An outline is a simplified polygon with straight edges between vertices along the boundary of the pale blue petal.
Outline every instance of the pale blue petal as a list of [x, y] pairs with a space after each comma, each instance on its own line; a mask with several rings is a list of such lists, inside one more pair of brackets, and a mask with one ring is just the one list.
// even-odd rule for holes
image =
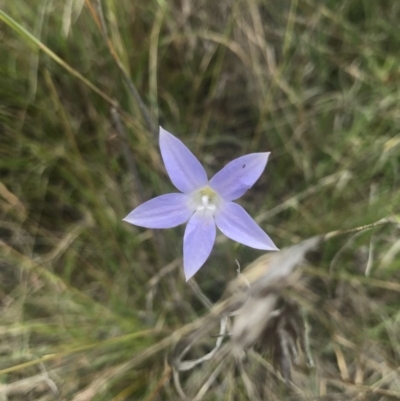
[[273, 251], [278, 249], [267, 234], [263, 231], [244, 209], [238, 204], [231, 202], [224, 202], [218, 209], [217, 213], [215, 215], [215, 221], [217, 226], [225, 236], [235, 241], [256, 249], [269, 250]]
[[160, 126], [160, 148], [162, 157], [169, 176], [172, 182], [177, 189], [185, 193], [189, 193], [195, 190], [203, 187], [208, 184], [208, 180], [206, 172], [200, 163], [190, 150], [177, 138], [162, 128]]
[[186, 222], [195, 211], [189, 205], [190, 203], [187, 195], [179, 193], [172, 193], [160, 196], [150, 200], [139, 206], [126, 216], [123, 220], [129, 223], [139, 226], [149, 228], [159, 228], [159, 229], [175, 227]]
[[184, 258], [184, 272], [187, 281], [198, 271], [208, 258], [214, 245], [216, 234], [216, 229], [214, 219], [211, 213], [203, 211], [196, 211], [189, 221], [186, 228], [184, 236], [183, 252]]
[[243, 156], [232, 161], [223, 168], [211, 179], [209, 184], [211, 188], [215, 190], [220, 196], [229, 201], [237, 199], [243, 195], [249, 188], [251, 188], [258, 179], [264, 170], [270, 153], [255, 153]]

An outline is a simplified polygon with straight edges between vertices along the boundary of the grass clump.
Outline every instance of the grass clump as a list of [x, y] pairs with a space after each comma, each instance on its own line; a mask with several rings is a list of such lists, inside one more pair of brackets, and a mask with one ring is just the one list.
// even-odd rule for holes
[[[270, 359], [252, 351], [242, 371], [232, 362], [209, 361], [183, 378], [184, 388], [193, 399], [263, 399], [260, 390], [247, 385], [268, 379], [264, 395], [269, 399], [353, 399], [386, 400], [400, 399], [399, 356], [399, 173], [399, 37], [400, 6], [395, 2], [297, 0], [278, 2], [247, 0], [213, 2], [185, 0], [181, 2], [81, 1], [32, 1], [22, 6], [22, 1], [9, 2], [0, 9], [2, 40], [0, 46], [0, 279], [1, 309], [0, 398], [6, 400], [161, 400], [178, 399], [167, 357], [177, 338], [189, 333], [206, 311], [195, 290], [184, 282], [181, 265], [182, 228], [157, 233], [122, 224], [121, 219], [140, 202], [171, 189], [159, 155], [155, 128], [159, 123], [184, 140], [212, 173], [236, 156], [261, 150], [273, 152], [266, 172], [241, 202], [281, 248], [315, 235], [356, 227], [386, 219], [396, 223], [332, 239], [325, 246], [318, 263], [305, 267], [306, 284], [291, 295], [307, 313], [310, 327], [310, 345], [317, 367], [306, 374], [298, 370], [293, 378], [297, 390], [291, 395], [270, 366]], [[220, 237], [212, 256], [195, 279], [210, 300], [217, 302], [229, 280], [236, 277], [235, 259], [245, 266], [261, 254]], [[204, 394], [199, 391], [213, 372], [217, 372], [212, 386]]]

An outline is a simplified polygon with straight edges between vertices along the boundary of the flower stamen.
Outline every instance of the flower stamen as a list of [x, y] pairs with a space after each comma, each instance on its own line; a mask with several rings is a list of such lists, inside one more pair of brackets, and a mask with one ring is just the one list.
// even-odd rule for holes
[[209, 210], [214, 211], [216, 208], [214, 204], [210, 203], [210, 196], [208, 195], [204, 195], [200, 197], [202, 198], [201, 199], [202, 205], [198, 206], [197, 210], [205, 210], [205, 209]]

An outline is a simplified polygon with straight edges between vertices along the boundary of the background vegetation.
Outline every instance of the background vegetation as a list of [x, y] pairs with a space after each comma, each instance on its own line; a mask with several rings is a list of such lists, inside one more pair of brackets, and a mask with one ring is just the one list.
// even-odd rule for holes
[[[360, 226], [387, 218], [399, 222], [400, 186], [400, 1], [243, 0], [105, 1], [90, 0], [3, 0], [0, 13], [0, 302], [0, 400], [176, 400], [167, 358], [180, 330], [207, 312], [193, 286], [184, 283], [181, 264], [182, 228], [155, 232], [130, 226], [120, 221], [136, 204], [173, 188], [160, 161], [155, 126], [160, 124], [181, 138], [196, 154], [211, 174], [231, 159], [255, 151], [272, 151], [266, 173], [241, 201], [281, 249], [313, 235]], [[311, 351], [317, 364], [315, 370], [295, 373], [296, 392], [290, 395], [270, 377], [268, 399], [400, 400], [399, 223], [340, 237], [327, 243], [317, 266], [307, 269], [307, 296], [296, 297], [309, 317]], [[201, 289], [214, 303], [236, 273], [235, 258], [244, 266], [262, 254], [220, 237], [208, 262], [195, 277]], [[251, 398], [242, 376], [230, 364], [216, 383], [200, 400], [243, 400]], [[192, 373], [196, 379], [190, 394], [195, 394], [213, 370], [211, 361]], [[143, 104], [149, 109], [149, 121], [143, 114]], [[252, 376], [251, 356], [247, 372]]]

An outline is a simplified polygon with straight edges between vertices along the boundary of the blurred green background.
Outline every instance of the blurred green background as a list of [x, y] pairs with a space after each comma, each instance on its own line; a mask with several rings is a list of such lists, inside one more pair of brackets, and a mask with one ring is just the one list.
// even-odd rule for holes
[[[181, 263], [183, 227], [155, 232], [131, 226], [121, 221], [140, 202], [173, 189], [159, 156], [157, 135], [142, 113], [144, 105], [155, 128], [160, 124], [185, 142], [212, 175], [230, 160], [250, 152], [271, 151], [270, 161], [259, 181], [240, 201], [281, 249], [314, 235], [361, 226], [385, 218], [399, 221], [400, 179], [400, 1], [351, 0], [230, 0], [157, 0], [17, 0], [0, 2], [0, 285], [0, 400], [176, 400], [167, 359], [176, 331], [207, 313], [192, 286], [185, 283]], [[399, 224], [391, 224], [334, 239], [327, 244], [315, 275], [308, 271], [310, 299], [298, 299], [307, 313], [310, 326], [310, 344], [317, 366], [297, 383], [300, 392], [288, 399], [383, 400], [400, 399]], [[228, 281], [236, 276], [235, 258], [244, 267], [263, 253], [219, 237], [209, 260], [195, 278], [202, 290], [213, 302], [219, 299]], [[244, 400], [250, 397], [241, 376], [231, 381], [221, 381], [198, 400]], [[199, 388], [212, 371], [206, 365], [197, 371]], [[270, 400], [281, 400], [283, 396], [271, 385]]]

